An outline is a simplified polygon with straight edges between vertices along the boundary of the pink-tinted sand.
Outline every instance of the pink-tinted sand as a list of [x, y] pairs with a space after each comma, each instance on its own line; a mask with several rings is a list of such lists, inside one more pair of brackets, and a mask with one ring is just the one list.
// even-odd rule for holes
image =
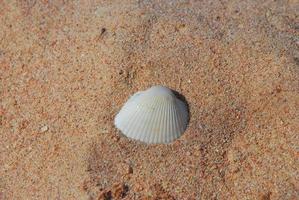
[[[299, 198], [299, 57], [298, 0], [282, 1], [216, 1], [212, 0], [196, 1], [144, 1], [123, 0], [115, 1], [5, 1], [0, 1], [0, 177], [0, 199], [166, 199], [186, 200], [199, 199], [255, 199], [266, 200], [281, 199], [290, 200]], [[190, 105], [190, 122], [186, 131], [178, 140], [166, 145], [148, 145], [125, 138], [113, 125], [114, 117], [130, 95], [156, 84], [166, 85], [184, 95]]]

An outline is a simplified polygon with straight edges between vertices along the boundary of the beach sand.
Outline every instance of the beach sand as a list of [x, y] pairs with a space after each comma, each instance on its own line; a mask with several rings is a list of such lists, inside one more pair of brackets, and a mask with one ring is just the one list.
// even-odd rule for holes
[[[299, 198], [299, 161], [298, 157], [299, 141], [299, 48], [298, 1], [260, 1], [256, 0], [240, 1], [216, 1], [212, 0], [194, 1], [173, 0], [163, 1], [130, 0], [108, 1], [15, 1], [5, 0], [0, 2], [0, 149], [0, 199], [145, 199], [173, 199], [177, 200], [220, 199], [249, 199], [270, 200], [279, 199], [290, 200]], [[184, 135], [170, 144], [149, 145], [126, 138], [114, 127], [114, 117], [129, 97], [137, 91], [144, 90], [154, 85], [164, 85], [182, 94], [187, 100], [190, 110], [190, 121]]]

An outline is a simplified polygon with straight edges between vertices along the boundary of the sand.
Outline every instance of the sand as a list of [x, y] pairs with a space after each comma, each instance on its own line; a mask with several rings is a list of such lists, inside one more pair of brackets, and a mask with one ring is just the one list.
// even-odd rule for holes
[[[194, 1], [173, 0], [163, 1], [122, 0], [116, 1], [15, 1], [5, 0], [0, 2], [0, 149], [0, 199], [173, 199], [177, 200], [208, 199], [256, 199], [265, 200], [282, 199], [287, 200], [299, 198], [299, 161], [298, 157], [299, 141], [299, 41], [298, 16], [299, 4], [298, 0], [280, 1], [216, 1], [212, 0]], [[113, 125], [114, 117], [129, 97], [136, 92], [158, 84], [165, 85], [185, 96], [190, 108], [190, 120], [186, 132], [177, 140], [169, 144], [149, 145], [125, 138]]]

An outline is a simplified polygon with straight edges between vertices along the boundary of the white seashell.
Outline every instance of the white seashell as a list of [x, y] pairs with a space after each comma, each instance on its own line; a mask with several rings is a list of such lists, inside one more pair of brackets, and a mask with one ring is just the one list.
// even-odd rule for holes
[[188, 119], [188, 109], [186, 104], [175, 96], [171, 90], [162, 86], [154, 86], [145, 91], [135, 93], [125, 104], [115, 118], [115, 126], [122, 131], [123, 134], [130, 138], [142, 141], [148, 143], [167, 143], [172, 141], [181, 136], [187, 127]]

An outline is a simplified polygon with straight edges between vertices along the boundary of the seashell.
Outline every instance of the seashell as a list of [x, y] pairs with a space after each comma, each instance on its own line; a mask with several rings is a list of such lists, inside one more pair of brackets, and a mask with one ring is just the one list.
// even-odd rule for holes
[[127, 137], [147, 143], [168, 143], [181, 136], [187, 127], [188, 119], [188, 108], [185, 102], [176, 97], [174, 93], [169, 88], [162, 86], [154, 86], [146, 90], [135, 93], [125, 104], [115, 118], [115, 126]]

